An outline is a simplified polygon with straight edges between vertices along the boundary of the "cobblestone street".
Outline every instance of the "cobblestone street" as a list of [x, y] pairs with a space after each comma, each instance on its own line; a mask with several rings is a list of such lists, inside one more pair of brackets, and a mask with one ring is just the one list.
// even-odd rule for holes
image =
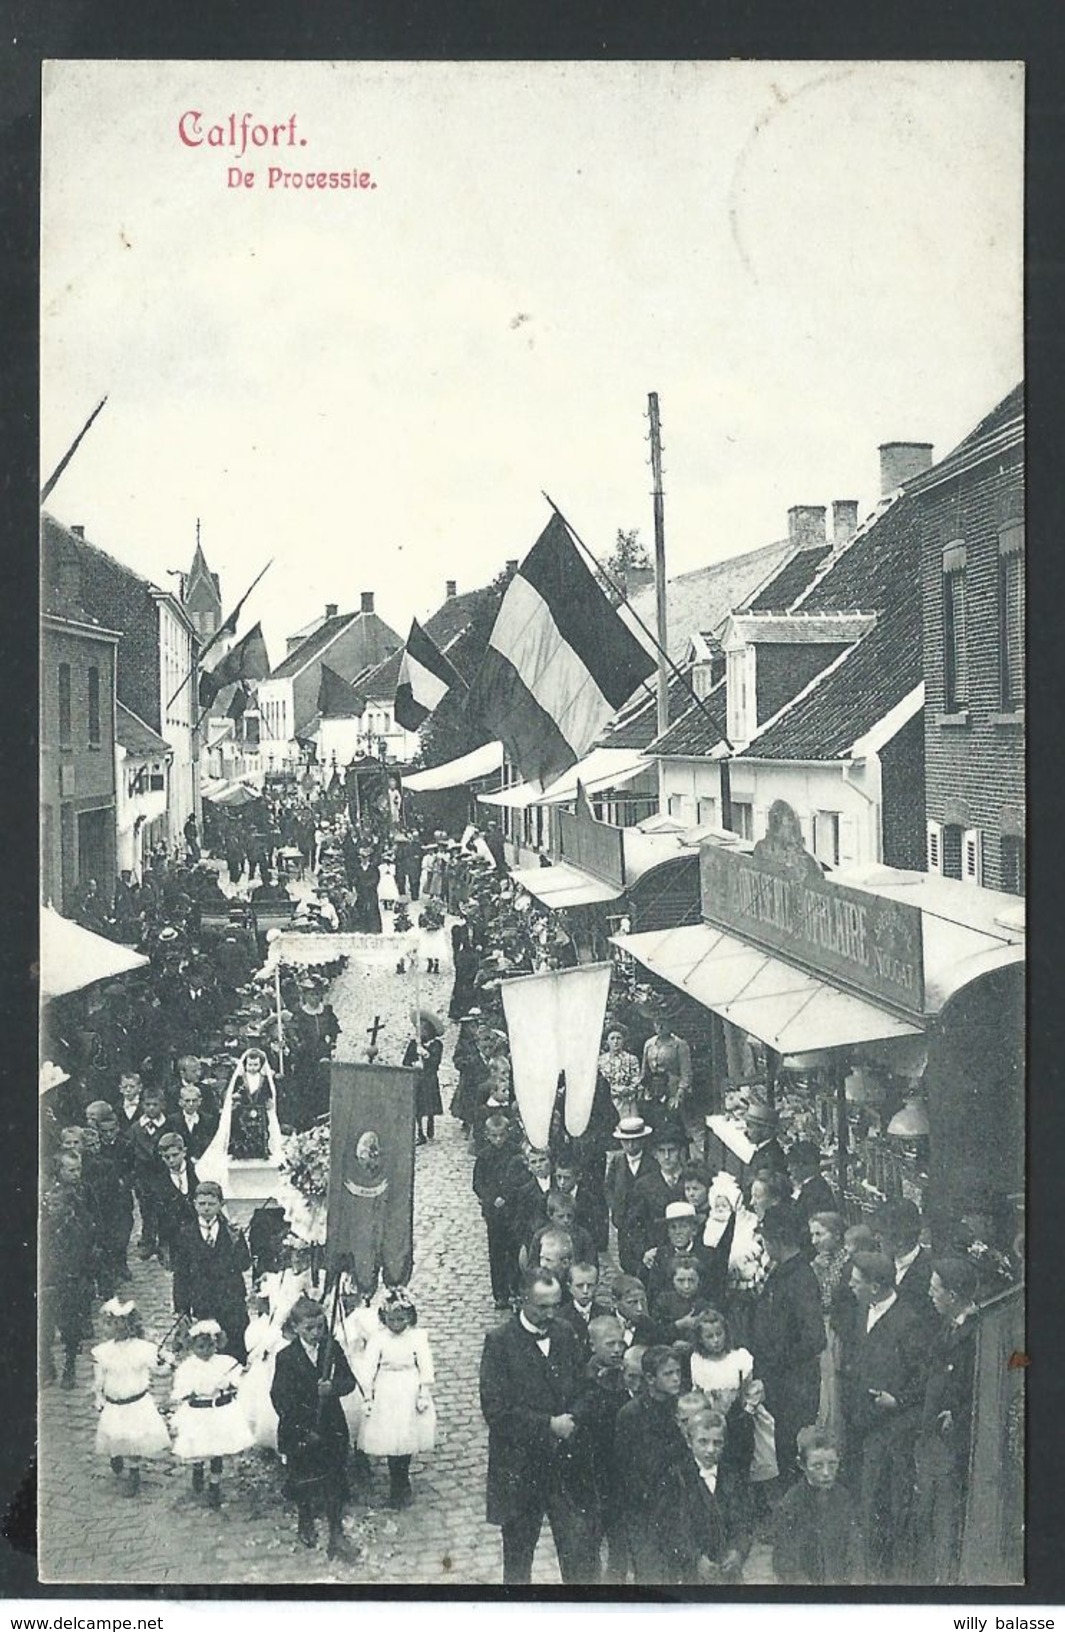
[[[297, 1544], [294, 1509], [281, 1496], [282, 1471], [276, 1458], [258, 1450], [227, 1462], [221, 1511], [213, 1515], [190, 1490], [188, 1470], [164, 1458], [145, 1465], [141, 1498], [126, 1500], [106, 1461], [93, 1455], [95, 1425], [87, 1342], [78, 1363], [78, 1387], [68, 1394], [53, 1384], [40, 1396], [40, 1574], [45, 1581], [228, 1584], [495, 1585], [502, 1579], [499, 1531], [483, 1522], [487, 1433], [479, 1408], [478, 1376], [483, 1334], [494, 1321], [483, 1224], [471, 1186], [472, 1157], [459, 1125], [444, 1112], [433, 1142], [417, 1150], [415, 1185], [415, 1265], [411, 1288], [434, 1351], [438, 1424], [436, 1452], [413, 1461], [414, 1506], [396, 1515], [384, 1505], [388, 1478], [382, 1461], [367, 1502], [349, 1505], [347, 1529], [357, 1560], [341, 1567]], [[415, 1000], [414, 976], [348, 966], [329, 993], [342, 1028], [337, 1058], [362, 1059], [374, 1015], [383, 1021], [379, 1042], [382, 1063], [399, 1063], [410, 1032], [409, 1011]], [[149, 1336], [161, 1337], [171, 1325], [170, 1277], [155, 1259], [145, 1264], [131, 1254], [134, 1294]], [[534, 1563], [534, 1585], [559, 1585], [560, 1577], [547, 1524]], [[445, 1016], [452, 977], [421, 975], [421, 1003]], [[455, 1080], [450, 1061], [456, 1027], [449, 1023], [440, 1078], [444, 1103], [449, 1103]], [[769, 1580], [767, 1548], [755, 1546], [745, 1574], [749, 1582]], [[168, 1377], [153, 1385], [160, 1404], [170, 1391]]]
[[[226, 1466], [223, 1510], [213, 1516], [189, 1490], [188, 1471], [162, 1460], [147, 1465], [140, 1500], [125, 1500], [105, 1461], [92, 1453], [95, 1422], [87, 1351], [78, 1362], [78, 1388], [69, 1394], [52, 1385], [41, 1397], [41, 1577], [53, 1582], [208, 1583], [491, 1584], [501, 1579], [499, 1532], [484, 1523], [484, 1482], [487, 1436], [478, 1403], [478, 1366], [484, 1331], [494, 1319], [481, 1217], [470, 1185], [472, 1160], [458, 1124], [446, 1115], [438, 1122], [436, 1139], [416, 1154], [414, 1296], [434, 1350], [437, 1372], [438, 1435], [436, 1453], [413, 1463], [414, 1507], [396, 1516], [383, 1505], [388, 1481], [381, 1463], [369, 1504], [349, 1507], [348, 1532], [359, 1559], [354, 1565], [334, 1566], [322, 1550], [310, 1554], [296, 1542], [294, 1510], [282, 1501], [277, 1460], [255, 1451]], [[364, 974], [350, 967], [334, 985], [330, 996], [343, 1029], [337, 1057], [360, 1058], [373, 1014], [382, 1015], [381, 1059], [396, 1064], [409, 1034], [408, 1010], [414, 998], [413, 978], [382, 973]], [[149, 1335], [161, 1336], [170, 1325], [170, 1278], [155, 1260], [143, 1265], [133, 1253], [134, 1292]], [[539, 1584], [560, 1580], [547, 1527], [533, 1574]], [[423, 977], [422, 1001], [445, 1012], [451, 977]], [[441, 1079], [445, 1105], [454, 1083], [449, 1061], [454, 1028], [449, 1027]], [[166, 1378], [154, 1385], [161, 1401], [170, 1387]]]

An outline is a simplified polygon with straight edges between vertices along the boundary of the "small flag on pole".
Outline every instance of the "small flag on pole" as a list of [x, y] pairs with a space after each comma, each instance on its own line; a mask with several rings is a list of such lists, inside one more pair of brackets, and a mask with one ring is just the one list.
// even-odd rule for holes
[[401, 663], [394, 701], [395, 722], [406, 730], [415, 731], [438, 706], [448, 692], [453, 689], [467, 690], [466, 683], [417, 621], [413, 620]]
[[360, 696], [346, 679], [323, 663], [317, 701], [317, 709], [323, 719], [358, 718], [365, 712], [365, 699]]
[[201, 708], [209, 708], [223, 688], [237, 681], [263, 679], [269, 674], [270, 664], [260, 622], [256, 624], [221, 660], [214, 669], [201, 674], [199, 685], [199, 701]]
[[489, 735], [499, 738], [526, 780], [544, 786], [583, 757], [610, 718], [654, 671], [656, 662], [618, 615], [578, 553], [561, 518], [555, 514], [505, 590], [484, 660], [470, 692], [469, 705]]

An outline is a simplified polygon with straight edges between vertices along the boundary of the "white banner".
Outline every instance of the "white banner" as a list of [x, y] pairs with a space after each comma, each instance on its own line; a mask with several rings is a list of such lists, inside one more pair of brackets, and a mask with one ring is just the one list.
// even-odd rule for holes
[[610, 978], [610, 964], [598, 964], [537, 974], [503, 982], [501, 988], [510, 1044], [515, 1095], [528, 1138], [537, 1149], [547, 1146], [560, 1071], [566, 1073], [566, 1126], [570, 1136], [577, 1137], [587, 1128], [592, 1106]]

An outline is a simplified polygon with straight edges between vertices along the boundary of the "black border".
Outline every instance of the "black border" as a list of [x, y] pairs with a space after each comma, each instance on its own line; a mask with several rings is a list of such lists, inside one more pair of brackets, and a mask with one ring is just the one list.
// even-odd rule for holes
[[[36, 1127], [30, 1106], [36, 1069], [36, 854], [37, 492], [37, 330], [40, 65], [44, 58], [581, 60], [703, 58], [1023, 60], [1027, 78], [1027, 342], [1029, 562], [1030, 772], [1029, 1145], [1029, 1301], [1027, 1586], [1015, 1589], [892, 1592], [745, 1589], [740, 1603], [875, 1602], [1014, 1607], [1065, 1603], [1065, 1548], [1061, 1547], [1059, 1448], [1065, 1411], [1065, 1324], [1058, 1289], [1061, 1168], [1065, 1157], [1065, 1050], [1059, 970], [1065, 892], [1058, 834], [1062, 784], [1055, 704], [1065, 697], [1065, 645], [1058, 626], [1065, 601], [1065, 530], [1060, 441], [1065, 418], [1065, 247], [1062, 230], [1065, 163], [1065, 9], [1054, 3], [1025, 6], [1022, 15], [994, 0], [965, 6], [895, 4], [874, 15], [848, 0], [769, 1], [623, 8], [605, 1], [505, 8], [491, 0], [405, 0], [396, 4], [327, 0], [216, 0], [150, 10], [139, 0], [8, 0], [0, 40], [0, 100], [5, 126], [0, 158], [0, 267], [7, 399], [2, 464], [8, 531], [0, 561], [4, 727], [0, 772], [5, 800], [0, 957], [3, 1064], [0, 1109], [6, 1183], [0, 1194], [0, 1273], [8, 1365], [3, 1366], [6, 1431], [0, 1438], [0, 1591], [11, 1597], [62, 1599], [386, 1599], [618, 1601], [599, 1589], [353, 1588], [42, 1587], [36, 1582], [34, 1456], [36, 1396], [34, 1278]], [[715, 1601], [713, 1592], [645, 1592], [629, 1589], [624, 1604]]]

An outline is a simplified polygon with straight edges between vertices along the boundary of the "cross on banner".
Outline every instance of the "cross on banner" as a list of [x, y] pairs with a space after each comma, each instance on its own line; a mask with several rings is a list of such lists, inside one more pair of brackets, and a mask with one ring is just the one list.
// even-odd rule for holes
[[368, 1060], [372, 1063], [378, 1055], [377, 1038], [383, 1024], [380, 1015], [375, 1015], [371, 1027], [366, 1030], [369, 1038], [369, 1046], [366, 1052]]

